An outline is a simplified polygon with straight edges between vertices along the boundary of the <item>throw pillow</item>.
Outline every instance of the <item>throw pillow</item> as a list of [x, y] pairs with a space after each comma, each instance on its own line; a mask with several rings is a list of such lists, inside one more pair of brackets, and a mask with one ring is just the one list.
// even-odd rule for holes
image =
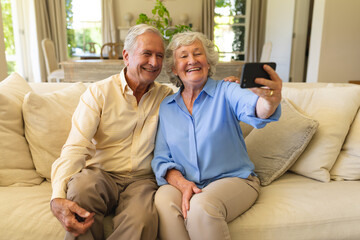
[[288, 98], [292, 102], [307, 115], [320, 123], [317, 131], [309, 145], [304, 152], [295, 163], [290, 170], [298, 174], [314, 179], [325, 182], [330, 182], [330, 170], [333, 166], [339, 154], [347, 133], [359, 107], [360, 97], [360, 87], [338, 85], [334, 84], [329, 84], [320, 88], [304, 88], [304, 89], [288, 87], [283, 87], [283, 97]]
[[27, 82], [18, 73], [13, 73], [0, 83], [0, 164], [0, 186], [27, 186], [40, 184], [43, 180], [36, 172], [34, 166], [30, 153], [28, 144], [24, 135], [24, 129], [23, 118], [21, 109], [24, 97], [26, 93], [31, 91], [31, 89]]
[[258, 176], [262, 185], [266, 186], [286, 172], [295, 162], [304, 150], [312, 138], [318, 127], [318, 122], [304, 115], [296, 110], [288, 100], [284, 99], [281, 101], [282, 114], [279, 121], [270, 123], [265, 127], [261, 129], [253, 129], [245, 139], [245, 141], [249, 156], [255, 166], [255, 172]]
[[82, 83], [76, 83], [68, 87], [51, 93], [39, 94], [32, 92], [28, 93], [25, 97], [23, 106], [23, 110], [25, 126], [25, 134], [29, 144], [36, 170], [39, 175], [50, 181], [51, 175], [51, 167], [53, 162], [60, 156], [61, 150], [68, 136], [71, 126], [71, 121], [72, 115], [79, 101], [81, 94], [86, 90], [86, 86]]
[[338, 157], [334, 166], [330, 171], [332, 179], [337, 180], [360, 180], [360, 110], [359, 110], [355, 119], [351, 126], [341, 151]]
[[240, 126], [243, 134], [243, 137], [246, 138], [249, 134], [249, 133], [255, 128], [250, 125], [246, 123], [242, 122], [240, 122]]

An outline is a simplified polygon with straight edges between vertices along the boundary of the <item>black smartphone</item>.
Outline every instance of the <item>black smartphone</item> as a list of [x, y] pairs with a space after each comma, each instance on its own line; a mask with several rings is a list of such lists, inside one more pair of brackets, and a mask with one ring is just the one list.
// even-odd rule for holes
[[270, 77], [268, 73], [263, 69], [263, 65], [265, 64], [270, 66], [271, 67], [275, 70], [276, 70], [276, 63], [274, 62], [260, 62], [258, 63], [245, 63], [242, 68], [241, 77], [241, 82], [240, 84], [241, 88], [247, 88], [260, 87], [264, 86], [256, 83], [255, 84], [255, 79], [258, 78], [263, 78], [270, 79]]

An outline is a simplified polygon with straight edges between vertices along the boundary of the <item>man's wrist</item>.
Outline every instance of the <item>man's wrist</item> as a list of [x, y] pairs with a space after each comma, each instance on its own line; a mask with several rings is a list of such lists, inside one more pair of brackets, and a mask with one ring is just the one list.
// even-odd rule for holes
[[53, 204], [54, 200], [61, 199], [63, 198], [54, 198], [50, 200], [50, 209], [53, 210]]

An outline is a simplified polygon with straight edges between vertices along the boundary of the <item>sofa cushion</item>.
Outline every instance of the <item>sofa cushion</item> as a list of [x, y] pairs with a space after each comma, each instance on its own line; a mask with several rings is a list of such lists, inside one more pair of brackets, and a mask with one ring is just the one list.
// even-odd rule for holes
[[351, 127], [347, 136], [345, 142], [339, 155], [334, 166], [331, 170], [331, 178], [335, 180], [360, 180], [360, 110], [359, 110], [355, 119], [351, 126]]
[[79, 101], [81, 94], [87, 89], [83, 83], [75, 83], [66, 88], [54, 92], [42, 94], [31, 92], [26, 95], [23, 104], [23, 111], [25, 126], [25, 135], [30, 147], [30, 149], [35, 167], [40, 176], [50, 180], [51, 176], [51, 165], [60, 155], [62, 147], [67, 139], [71, 126], [71, 117]]
[[1, 216], [0, 221], [0, 225], [1, 239], [25, 239], [29, 240], [34, 239], [64, 239], [65, 235], [65, 231], [60, 223], [52, 213], [50, 209], [51, 184], [45, 181], [39, 185], [31, 187], [19, 187], [15, 188], [9, 187], [0, 187], [0, 213]]
[[[0, 231], [1, 235], [0, 239], [23, 240], [63, 240], [65, 236], [65, 231], [61, 224], [53, 214], [50, 209], [50, 202], [52, 190], [51, 183], [44, 181], [39, 185], [28, 187], [0, 187]], [[112, 233], [113, 229], [112, 219], [113, 215], [109, 215], [104, 218], [104, 233], [107, 238]]]
[[[32, 89], [33, 92], [40, 94], [48, 93], [64, 89], [65, 88], [69, 87], [75, 83], [71, 82], [33, 82], [29, 83], [29, 84]], [[89, 85], [91, 83], [82, 83], [85, 85]]]
[[297, 159], [307, 146], [318, 127], [318, 122], [308, 117], [297, 111], [287, 99], [283, 99], [281, 103], [282, 110], [282, 114], [279, 121], [268, 124], [265, 128], [252, 130], [245, 140], [249, 156], [255, 165], [255, 171], [261, 181], [261, 185], [266, 186], [286, 172]]
[[249, 134], [249, 133], [255, 128], [250, 125], [246, 123], [242, 122], [240, 122], [240, 126], [243, 134], [243, 137], [246, 138]]
[[290, 87], [283, 87], [283, 97], [287, 98], [296, 105], [295, 107], [300, 109], [307, 115], [315, 119], [319, 122], [319, 127], [312, 140], [301, 156], [290, 169], [296, 173], [315, 179], [326, 182], [330, 181], [330, 170], [333, 166], [340, 152], [343, 143], [353, 120], [359, 107], [360, 95], [360, 87], [347, 85], [347, 87], [334, 84], [330, 84], [325, 87], [319, 88], [306, 88], [302, 89], [298, 87], [294, 88]]
[[24, 135], [24, 127], [22, 113], [21, 109], [24, 97], [27, 92], [31, 91], [31, 89], [27, 82], [18, 73], [13, 73], [0, 83], [0, 163], [0, 186], [24, 186], [40, 184], [43, 180], [36, 172], [34, 166], [30, 153], [28, 144]]
[[270, 240], [287, 239], [295, 240], [314, 239], [318, 240], [341, 239], [359, 239], [360, 233], [360, 204], [358, 204], [360, 197], [360, 191], [358, 191], [360, 184], [358, 181], [333, 181], [326, 183], [321, 182], [302, 176], [290, 173], [286, 173], [276, 181], [266, 187], [262, 187], [258, 198], [255, 204], [247, 211], [233, 221], [229, 223], [229, 228], [232, 240], [249, 239], [266, 239]]

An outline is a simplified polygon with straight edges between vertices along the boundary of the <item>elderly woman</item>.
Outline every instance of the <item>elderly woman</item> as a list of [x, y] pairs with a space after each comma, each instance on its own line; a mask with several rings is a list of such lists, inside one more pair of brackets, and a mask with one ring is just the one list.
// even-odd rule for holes
[[239, 120], [258, 128], [263, 127], [269, 122], [278, 120], [281, 113], [280, 106], [282, 81], [271, 67], [265, 65], [264, 69], [269, 73], [271, 80], [265, 79], [256, 79], [257, 83], [265, 85], [267, 88], [258, 88], [249, 90], [241, 89], [237, 83], [213, 80], [209, 77], [214, 74], [218, 56], [214, 49], [214, 44], [201, 33], [193, 32], [186, 32], [175, 35], [166, 50], [165, 57], [167, 72], [176, 75], [172, 77], [180, 88], [177, 93], [164, 99], [161, 105], [159, 114], [160, 118], [152, 167], [160, 187], [155, 196], [155, 203], [159, 213], [160, 221], [160, 239], [230, 239], [228, 223], [251, 207], [257, 198], [259, 190], [259, 181], [254, 172], [254, 165], [249, 159], [241, 130], [239, 126]]

